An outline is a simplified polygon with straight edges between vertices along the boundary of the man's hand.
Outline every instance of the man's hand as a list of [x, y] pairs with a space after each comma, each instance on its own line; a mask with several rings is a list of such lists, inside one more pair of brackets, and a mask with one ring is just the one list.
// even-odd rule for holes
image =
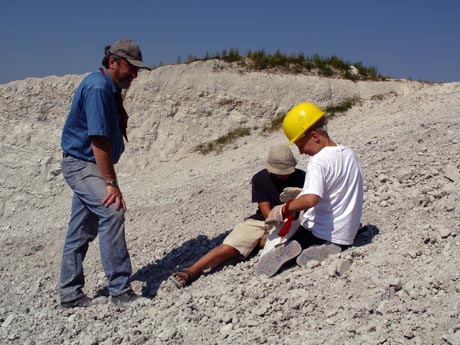
[[106, 196], [104, 198], [102, 202], [103, 204], [106, 208], [110, 206], [111, 204], [115, 202], [116, 210], [120, 210], [121, 207], [125, 212], [127, 209], [127, 207], [120, 190], [119, 187], [107, 186], [106, 190], [107, 190]]
[[[116, 180], [116, 176], [114, 167], [111, 156], [112, 150], [109, 140], [107, 138], [100, 136], [91, 136], [92, 142], [92, 147], [96, 162], [97, 165], [101, 173], [102, 177], [106, 182]], [[102, 202], [105, 207], [109, 207], [113, 203], [115, 202], [116, 208], [118, 211], [121, 207], [125, 212], [127, 208], [121, 192], [118, 186], [106, 186], [106, 194]]]
[[283, 208], [285, 204], [281, 204], [283, 205], [278, 205], [273, 207], [265, 221], [267, 224], [274, 223], [276, 222], [281, 223], [284, 221]]

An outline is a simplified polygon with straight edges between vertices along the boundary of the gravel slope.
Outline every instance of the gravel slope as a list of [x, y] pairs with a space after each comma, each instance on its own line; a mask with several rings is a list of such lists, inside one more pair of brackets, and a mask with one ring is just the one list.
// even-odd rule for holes
[[[131, 309], [119, 309], [109, 304], [81, 310], [64, 310], [58, 307], [57, 285], [61, 251], [68, 219], [71, 195], [60, 174], [60, 132], [74, 90], [83, 76], [52, 77], [26, 80], [0, 85], [0, 113], [2, 117], [0, 171], [0, 248], [2, 255], [0, 267], [0, 343], [8, 344], [460, 344], [460, 157], [460, 83], [435, 84], [401, 81], [355, 83], [314, 77], [242, 72], [218, 61], [188, 65], [168, 66], [140, 75], [125, 97], [130, 119], [130, 144], [117, 169], [122, 189], [128, 204], [127, 238], [134, 268], [133, 287], [148, 299]], [[354, 149], [360, 158], [365, 176], [365, 197], [363, 223], [368, 227], [350, 250], [329, 258], [315, 268], [289, 267], [270, 279], [256, 277], [253, 272], [258, 256], [213, 270], [185, 289], [179, 291], [166, 280], [173, 268], [187, 265], [221, 242], [228, 230], [256, 209], [250, 201], [250, 177], [263, 166], [270, 145], [286, 141], [281, 132], [262, 133], [262, 129], [278, 113], [303, 100], [315, 101], [322, 106], [338, 103], [351, 95], [360, 97], [361, 103], [330, 121], [330, 134], [338, 142]], [[229, 130], [241, 126], [252, 128], [250, 136], [242, 138], [221, 152], [204, 155], [192, 151], [196, 145], [223, 135]], [[104, 292], [105, 280], [100, 263], [96, 239], [85, 260], [86, 292], [90, 295]], [[308, 160], [293, 149], [301, 168], [305, 168]], [[337, 265], [352, 263], [340, 276], [335, 273]]]

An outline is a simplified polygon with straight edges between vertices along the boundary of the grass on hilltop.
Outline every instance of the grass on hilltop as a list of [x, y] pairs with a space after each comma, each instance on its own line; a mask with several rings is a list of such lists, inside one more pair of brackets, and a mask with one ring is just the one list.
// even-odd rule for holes
[[[206, 53], [205, 56], [200, 58], [195, 55], [189, 54], [185, 63], [189, 64], [196, 61], [203, 61], [213, 59], [217, 59], [236, 64], [249, 70], [265, 71], [278, 71], [282, 73], [301, 74], [311, 74], [315, 73], [321, 76], [326, 77], [342, 78], [352, 80], [385, 80], [385, 77], [378, 72], [376, 67], [373, 66], [365, 67], [361, 61], [352, 62], [348, 62], [336, 56], [327, 57], [316, 54], [312, 56], [305, 56], [304, 52], [298, 53], [284, 54], [278, 49], [274, 54], [266, 53], [264, 49], [253, 51], [249, 49], [245, 55], [240, 55], [238, 48], [232, 48], [225, 50], [212, 54]], [[182, 57], [177, 57], [177, 64], [182, 64]]]

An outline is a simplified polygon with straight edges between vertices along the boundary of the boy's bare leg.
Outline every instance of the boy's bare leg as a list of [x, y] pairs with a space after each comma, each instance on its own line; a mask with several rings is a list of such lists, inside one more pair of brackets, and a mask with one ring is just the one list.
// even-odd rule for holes
[[197, 261], [191, 266], [186, 269], [195, 277], [201, 273], [205, 270], [216, 266], [222, 264], [228, 260], [236, 257], [241, 254], [236, 249], [231, 246], [224, 244], [222, 244], [217, 247], [213, 249], [206, 254]]
[[268, 238], [268, 234], [266, 234], [260, 239], [259, 246], [260, 248], [264, 248], [267, 238]]

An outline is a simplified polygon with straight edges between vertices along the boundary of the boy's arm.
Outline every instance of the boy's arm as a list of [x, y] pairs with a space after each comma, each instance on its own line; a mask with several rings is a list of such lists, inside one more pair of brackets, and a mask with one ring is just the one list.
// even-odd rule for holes
[[263, 202], [259, 202], [258, 205], [259, 209], [260, 209], [262, 214], [265, 220], [267, 218], [271, 210], [271, 206], [269, 201], [265, 201]]
[[290, 202], [288, 206], [288, 211], [286, 208], [286, 204], [283, 205], [283, 213], [286, 214], [288, 212], [292, 214], [295, 214], [296, 212], [308, 210], [309, 208], [313, 207], [320, 201], [320, 197], [318, 195], [312, 194], [304, 194]]
[[305, 194], [289, 202], [273, 207], [268, 217], [266, 217], [266, 222], [281, 222], [288, 217], [288, 213], [295, 217], [296, 212], [305, 211], [314, 206], [320, 201], [320, 197], [314, 194]]

